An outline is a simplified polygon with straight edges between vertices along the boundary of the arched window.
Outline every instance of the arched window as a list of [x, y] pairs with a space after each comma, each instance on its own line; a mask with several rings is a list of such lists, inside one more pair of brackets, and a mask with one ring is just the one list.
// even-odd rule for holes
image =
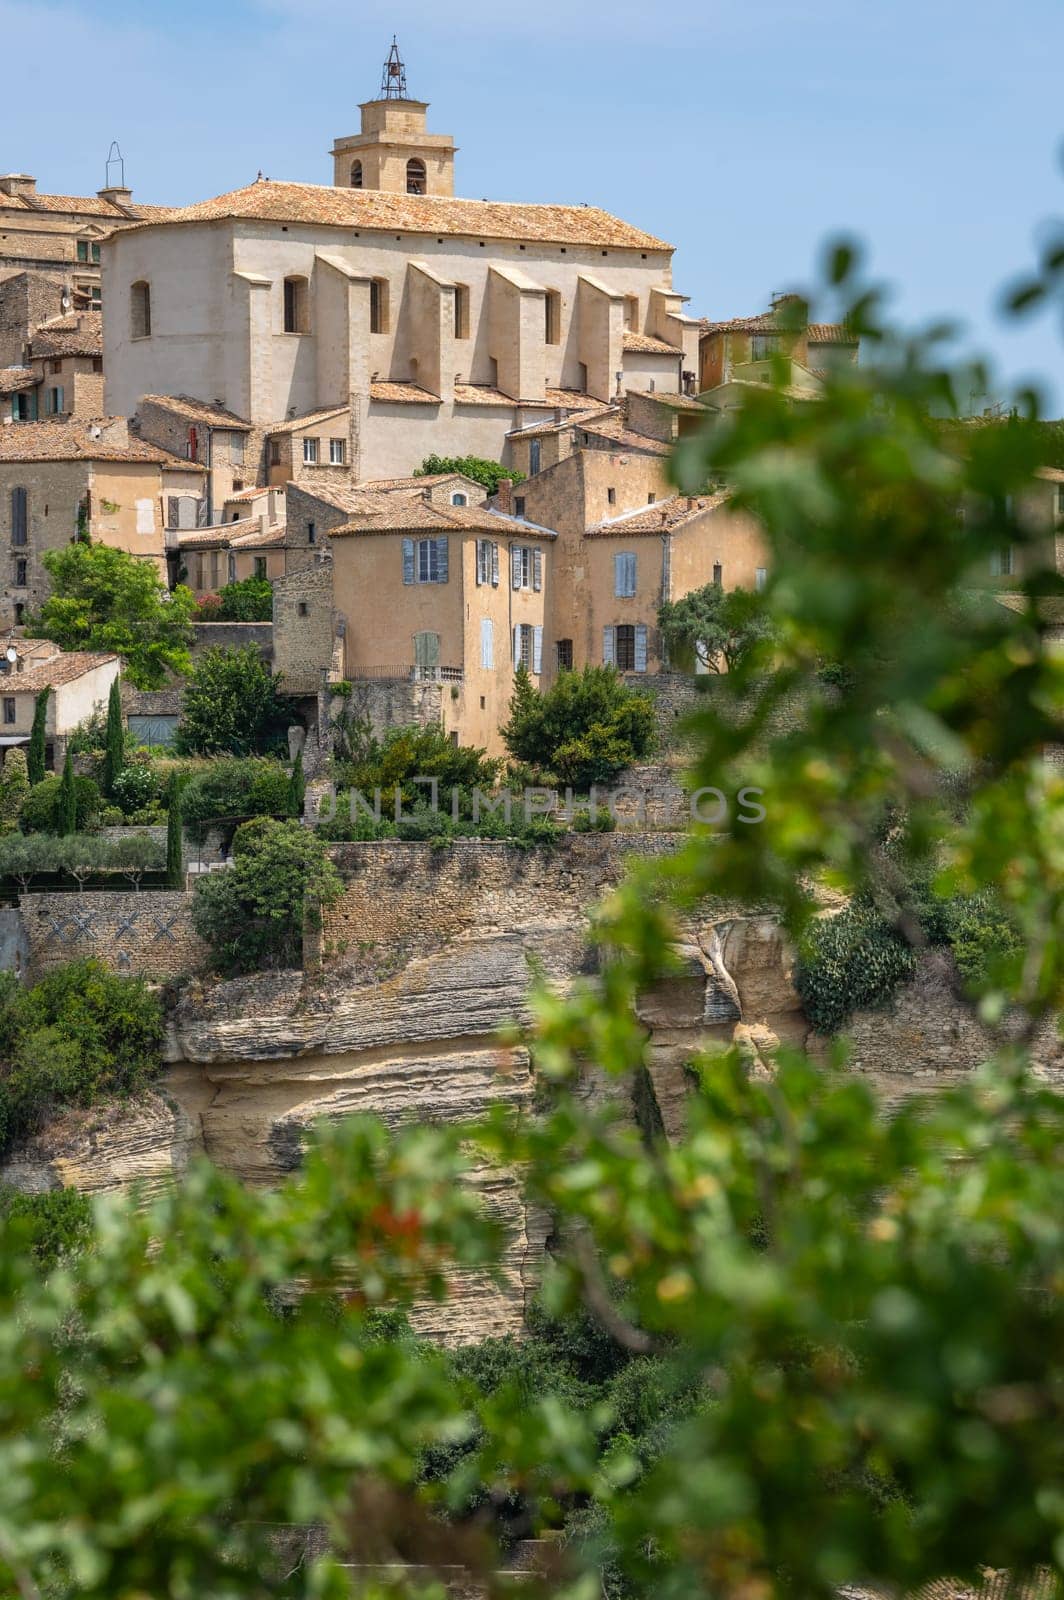
[[357, 159], [352, 162], [350, 173], [350, 186], [357, 189], [363, 188], [363, 170], [361, 161]]
[[427, 188], [425, 163], [420, 158], [411, 158], [407, 163], [407, 194], [424, 195]]
[[468, 498], [466, 494], [462, 492], [454, 492], [451, 497], [451, 505], [461, 507], [468, 505]]
[[283, 289], [283, 322], [284, 332], [298, 334], [307, 332], [309, 327], [307, 288], [307, 278], [297, 276], [284, 278]]
[[151, 309], [150, 286], [146, 281], [138, 281], [131, 286], [131, 332], [133, 338], [145, 338], [151, 335]]

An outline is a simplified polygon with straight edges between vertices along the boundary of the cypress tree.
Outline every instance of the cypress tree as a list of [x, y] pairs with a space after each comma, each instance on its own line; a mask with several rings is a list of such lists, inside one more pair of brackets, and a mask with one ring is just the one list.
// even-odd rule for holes
[[302, 754], [301, 750], [297, 752], [290, 777], [288, 791], [288, 809], [291, 816], [298, 818], [302, 818], [306, 786], [303, 769]]
[[183, 839], [182, 835], [181, 788], [177, 774], [173, 773], [170, 780], [168, 796], [167, 835], [167, 881], [171, 888], [184, 888]]
[[68, 749], [65, 759], [58, 799], [58, 833], [63, 836], [73, 835], [77, 830], [77, 807], [75, 781], [71, 755]]
[[102, 787], [106, 796], [111, 796], [114, 783], [124, 767], [124, 735], [121, 702], [120, 682], [117, 676], [111, 686], [108, 704], [105, 750], [102, 778]]
[[31, 786], [41, 782], [45, 776], [45, 741], [47, 706], [50, 689], [46, 687], [36, 696], [34, 717], [27, 754], [28, 779]]

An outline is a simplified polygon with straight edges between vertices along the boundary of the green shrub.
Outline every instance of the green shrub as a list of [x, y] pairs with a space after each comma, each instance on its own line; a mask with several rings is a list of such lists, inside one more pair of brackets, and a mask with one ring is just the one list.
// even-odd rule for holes
[[1015, 986], [1018, 981], [1025, 946], [1021, 935], [996, 896], [989, 889], [977, 895], [953, 899], [945, 903], [944, 921], [948, 940], [961, 977], [967, 989], [976, 994], [996, 985]]
[[93, 1233], [92, 1204], [88, 1196], [71, 1187], [37, 1193], [25, 1193], [9, 1187], [0, 1187], [0, 1234], [4, 1249], [33, 1256], [43, 1273], [48, 1272], [63, 1259], [79, 1252], [89, 1245]]
[[111, 798], [127, 816], [148, 806], [159, 797], [161, 786], [160, 775], [148, 761], [133, 761], [122, 766], [111, 785]]
[[[31, 788], [24, 801], [18, 823], [24, 832], [59, 833], [61, 823], [60, 814], [62, 779], [51, 773]], [[79, 774], [73, 778], [77, 831], [84, 831], [98, 824], [101, 808], [100, 790], [92, 778]]]
[[536, 690], [523, 666], [516, 674], [509, 719], [502, 731], [508, 750], [519, 761], [555, 775], [560, 782], [578, 789], [611, 782], [622, 771], [650, 753], [655, 739], [654, 705], [649, 695], [629, 689], [613, 666], [587, 667], [581, 673], [565, 671], [547, 691]]
[[234, 864], [227, 871], [202, 877], [196, 885], [192, 909], [193, 925], [210, 949], [214, 968], [226, 977], [272, 967], [301, 967], [304, 922], [318, 916], [318, 907], [338, 897], [342, 885], [321, 838], [295, 821], [278, 822], [261, 816], [238, 829], [233, 841]]
[[443, 457], [433, 454], [424, 459], [420, 467], [414, 470], [414, 476], [426, 476], [451, 473], [461, 473], [484, 487], [489, 495], [497, 494], [499, 483], [508, 478], [515, 484], [525, 481], [525, 474], [509, 466], [505, 466], [493, 460], [471, 456]]
[[16, 746], [8, 751], [0, 780], [0, 832], [11, 832], [17, 827], [22, 808], [30, 791], [26, 753]]
[[270, 674], [254, 644], [235, 649], [212, 647], [199, 658], [184, 692], [182, 714], [175, 742], [178, 753], [187, 755], [229, 754], [245, 756], [283, 745], [291, 711], [279, 694], [277, 681]]
[[182, 794], [182, 803], [185, 820], [192, 837], [201, 841], [209, 826], [220, 825], [230, 834], [241, 821], [257, 816], [287, 816], [290, 799], [290, 775], [280, 762], [268, 758], [218, 759], [191, 777]]
[[580, 833], [597, 832], [613, 832], [616, 828], [616, 819], [611, 811], [603, 805], [598, 805], [593, 816], [588, 808], [575, 810], [571, 824], [572, 831]]
[[218, 615], [220, 620], [240, 622], [268, 622], [272, 620], [273, 592], [271, 582], [267, 578], [250, 577], [244, 580], [231, 582], [221, 589], [218, 598]]
[[94, 960], [80, 960], [54, 970], [31, 989], [22, 988], [11, 973], [0, 974], [0, 1153], [33, 1132], [52, 1111], [69, 1104], [89, 1106], [103, 1096], [126, 1095], [145, 1087], [160, 1071], [163, 1028], [160, 1003], [142, 980], [116, 976]]
[[812, 924], [795, 970], [795, 984], [809, 1022], [822, 1036], [834, 1034], [854, 1011], [883, 1004], [892, 995], [899, 983], [911, 976], [916, 966], [912, 950], [872, 907], [856, 900], [837, 914], [820, 918]]

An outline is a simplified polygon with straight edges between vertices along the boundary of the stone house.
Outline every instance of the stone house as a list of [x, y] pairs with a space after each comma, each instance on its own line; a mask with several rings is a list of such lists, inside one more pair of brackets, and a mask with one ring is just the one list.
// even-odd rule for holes
[[[34, 330], [47, 321], [84, 311], [99, 313], [102, 305], [101, 258], [103, 241], [109, 233], [135, 222], [166, 215], [165, 208], [134, 203], [131, 190], [122, 183], [108, 184], [94, 196], [72, 196], [38, 193], [35, 177], [25, 174], [0, 175], [0, 368], [22, 364]], [[102, 397], [95, 410], [103, 415]]]
[[542, 675], [554, 531], [484, 508], [383, 494], [375, 510], [366, 509], [330, 532], [334, 626], [343, 643], [343, 676], [349, 680], [385, 685], [442, 683], [442, 722], [457, 742], [503, 752], [498, 729], [506, 719], [516, 665], [523, 663], [537, 682]]
[[249, 423], [220, 405], [202, 402], [183, 395], [147, 394], [140, 397], [131, 429], [141, 438], [204, 468], [206, 497], [198, 512], [200, 522], [182, 523], [181, 527], [213, 526], [227, 500], [247, 487], [264, 483], [262, 434]]
[[50, 641], [24, 640], [11, 637], [0, 641], [0, 751], [28, 744], [33, 724], [37, 697], [44, 688], [50, 689], [46, 719], [45, 765], [54, 770], [64, 762], [67, 737], [93, 713], [106, 707], [111, 686], [120, 674], [120, 658], [114, 654], [95, 652], [63, 652]]
[[72, 312], [47, 321], [33, 331], [20, 365], [0, 370], [0, 423], [33, 421], [47, 417], [70, 417], [94, 418], [103, 416], [102, 338], [100, 313], [96, 311]]
[[47, 550], [60, 548], [83, 536], [152, 562], [165, 580], [167, 530], [179, 499], [201, 497], [203, 469], [129, 436], [124, 418], [91, 423], [56, 420], [0, 427], [0, 553], [6, 560], [6, 569], [0, 572], [0, 602], [10, 621], [20, 622], [26, 609], [38, 609], [50, 590], [42, 558]]
[[797, 297], [776, 296], [770, 309], [763, 313], [716, 322], [703, 319], [700, 324], [698, 386], [700, 393], [715, 390], [735, 379], [764, 383], [773, 375], [773, 362], [782, 358], [791, 363], [793, 373], [809, 372], [816, 377], [840, 366], [855, 364], [859, 358], [859, 339], [842, 324], [811, 323], [797, 330], [785, 327], [787, 309]]
[[366, 497], [393, 494], [412, 499], [428, 498], [433, 504], [480, 505], [486, 499], [483, 487], [460, 472], [350, 483], [336, 481], [289, 483], [286, 490], [287, 510], [287, 536], [289, 548], [316, 551], [328, 550], [326, 535], [334, 528], [349, 521], [357, 511], [375, 503]]
[[[457, 199], [452, 194], [453, 145], [427, 130], [425, 102], [384, 98], [363, 104], [361, 133], [336, 142], [332, 186], [265, 180], [114, 234], [103, 248], [104, 290], [110, 310], [105, 329], [108, 404], [131, 413], [144, 394], [184, 394], [219, 403], [264, 430], [317, 414], [321, 440], [346, 439], [347, 469], [353, 479], [406, 474], [431, 452], [501, 457], [513, 428], [661, 381], [678, 391], [697, 370], [699, 328], [671, 283], [672, 246], [592, 206], [532, 205]], [[284, 447], [273, 471], [293, 465]], [[328, 428], [346, 410], [348, 427]]]

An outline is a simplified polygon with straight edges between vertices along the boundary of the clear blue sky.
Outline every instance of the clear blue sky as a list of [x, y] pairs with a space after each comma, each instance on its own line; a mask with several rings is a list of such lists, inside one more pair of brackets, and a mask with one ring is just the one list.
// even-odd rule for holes
[[270, 177], [328, 183], [332, 137], [358, 130], [357, 101], [374, 96], [392, 31], [398, 33], [413, 96], [431, 101], [430, 125], [459, 143], [457, 192], [474, 198], [597, 203], [675, 243], [675, 279], [696, 313], [722, 317], [760, 309], [773, 289], [806, 284], [823, 237], [845, 227], [866, 241], [875, 273], [897, 287], [899, 311], [914, 323], [953, 314], [1007, 376], [1040, 376], [1064, 411], [1061, 329], [1048, 315], [1016, 334], [995, 317], [996, 287], [1030, 258], [1047, 220], [1064, 218], [1064, 0], [578, 0], [392, 0], [181, 0], [181, 4], [136, 4], [129, 0], [0, 0], [0, 60], [6, 113], [0, 121], [0, 170], [29, 170], [51, 192], [91, 193], [101, 185], [109, 141], [119, 138], [136, 195], [145, 200], [182, 204], [252, 181], [260, 167]]

